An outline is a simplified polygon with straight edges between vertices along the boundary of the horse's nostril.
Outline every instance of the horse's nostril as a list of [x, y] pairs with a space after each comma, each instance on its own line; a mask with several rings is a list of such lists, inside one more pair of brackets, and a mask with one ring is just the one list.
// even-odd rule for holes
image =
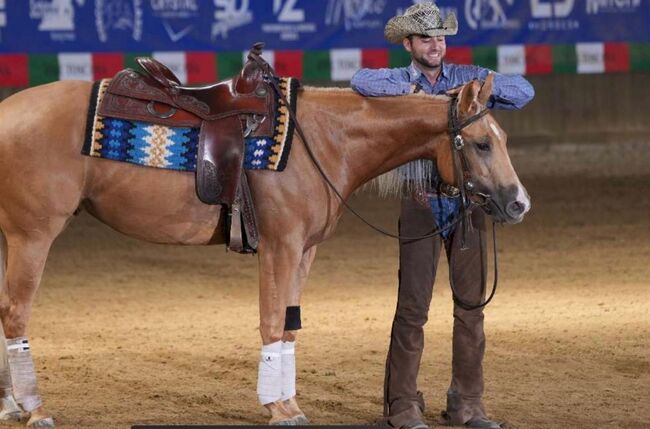
[[522, 214], [523, 214], [525, 210], [525, 204], [519, 201], [515, 201], [510, 203], [506, 206], [506, 211], [509, 216], [514, 217], [518, 217]]

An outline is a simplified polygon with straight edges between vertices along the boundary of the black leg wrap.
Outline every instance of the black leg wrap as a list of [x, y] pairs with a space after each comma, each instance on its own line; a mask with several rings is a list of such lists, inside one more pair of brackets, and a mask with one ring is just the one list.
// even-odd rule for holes
[[297, 330], [301, 329], [301, 325], [300, 306], [288, 306], [286, 309], [285, 325], [284, 330], [287, 331], [293, 330]]

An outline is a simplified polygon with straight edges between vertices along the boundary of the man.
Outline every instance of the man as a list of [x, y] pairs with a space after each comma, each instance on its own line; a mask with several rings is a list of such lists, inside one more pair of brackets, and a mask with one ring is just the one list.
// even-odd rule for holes
[[[458, 295], [464, 302], [477, 303], [484, 299], [486, 270], [485, 241], [485, 216], [482, 210], [474, 210], [471, 219], [473, 226], [465, 237], [467, 249], [461, 249], [461, 228], [436, 237], [414, 241], [401, 240], [398, 302], [393, 324], [386, 368], [384, 396], [384, 414], [388, 423], [396, 428], [423, 429], [428, 428], [423, 418], [424, 402], [416, 383], [423, 346], [423, 326], [426, 322], [441, 244], [445, 246], [448, 260], [455, 260], [451, 270]], [[453, 13], [443, 22], [438, 7], [431, 3], [421, 3], [409, 7], [403, 15], [392, 18], [385, 27], [385, 37], [392, 43], [401, 43], [413, 59], [409, 67], [401, 68], [358, 71], [351, 80], [351, 87], [365, 96], [395, 96], [420, 91], [438, 95], [474, 79], [483, 79], [492, 71], [477, 66], [448, 64], [443, 61], [446, 53], [445, 35], [456, 35], [458, 24]], [[447, 394], [447, 409], [442, 413], [446, 424], [476, 428], [499, 429], [501, 425], [487, 418], [482, 401], [483, 385], [482, 363], [485, 347], [482, 308], [467, 311], [455, 304], [454, 313], [452, 379]], [[427, 234], [435, 227], [442, 228], [457, 215], [460, 205], [459, 197], [448, 196], [439, 192], [441, 181], [434, 169], [431, 189], [415, 198], [402, 200], [399, 231], [402, 236], [415, 236]], [[532, 99], [534, 92], [532, 87], [523, 77], [495, 74], [492, 95], [488, 103], [488, 108], [519, 109]], [[432, 163], [423, 160], [402, 168], [409, 175], [435, 168]]]

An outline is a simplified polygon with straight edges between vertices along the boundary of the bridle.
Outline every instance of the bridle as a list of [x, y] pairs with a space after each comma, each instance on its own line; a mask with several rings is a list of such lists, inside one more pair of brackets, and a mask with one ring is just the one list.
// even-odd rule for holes
[[[491, 196], [476, 191], [464, 151], [465, 146], [461, 131], [487, 114], [490, 111], [486, 108], [460, 122], [458, 116], [458, 96], [451, 96], [448, 120], [448, 129], [451, 139], [452, 153], [455, 177], [462, 203], [460, 214], [443, 228], [439, 228], [428, 234], [420, 236], [412, 237], [393, 234], [370, 223], [348, 204], [323, 169], [312, 150], [293, 109], [278, 84], [278, 78], [273, 69], [261, 56], [261, 45], [258, 52], [251, 50], [248, 57], [255, 61], [261, 69], [265, 79], [273, 88], [277, 95], [286, 106], [290, 116], [294, 123], [296, 131], [302, 140], [308, 156], [323, 179], [343, 205], [354, 215], [369, 227], [384, 235], [401, 240], [415, 241], [440, 235], [452, 228], [460, 222], [462, 227], [461, 250], [466, 250], [465, 243], [466, 232], [472, 227], [469, 217], [476, 207], [486, 205]], [[491, 301], [496, 291], [498, 276], [496, 245], [495, 223], [493, 221], [494, 271], [494, 280], [492, 291], [489, 296], [483, 303], [475, 304], [470, 304], [462, 300], [455, 289], [452, 276], [454, 257], [450, 262], [449, 278], [454, 302], [465, 310], [472, 310], [484, 307]], [[481, 199], [481, 203], [475, 203], [472, 197], [477, 197]], [[453, 191], [454, 187], [447, 184], [448, 189]]]

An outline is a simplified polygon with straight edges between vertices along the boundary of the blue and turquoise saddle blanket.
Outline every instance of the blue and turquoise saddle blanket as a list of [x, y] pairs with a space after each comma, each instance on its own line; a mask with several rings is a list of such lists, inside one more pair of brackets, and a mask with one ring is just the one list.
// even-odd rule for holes
[[[82, 155], [125, 162], [143, 166], [173, 170], [195, 172], [200, 128], [174, 127], [101, 116], [97, 114], [97, 109], [111, 79], [103, 79], [94, 83], [92, 91]], [[294, 129], [294, 125], [286, 106], [280, 99], [276, 97], [273, 122], [274, 135], [262, 138], [245, 138], [244, 168], [250, 170], [263, 170], [284, 171], [288, 160]], [[292, 78], [280, 78], [278, 84], [295, 112], [297, 107], [297, 96], [299, 81]]]

